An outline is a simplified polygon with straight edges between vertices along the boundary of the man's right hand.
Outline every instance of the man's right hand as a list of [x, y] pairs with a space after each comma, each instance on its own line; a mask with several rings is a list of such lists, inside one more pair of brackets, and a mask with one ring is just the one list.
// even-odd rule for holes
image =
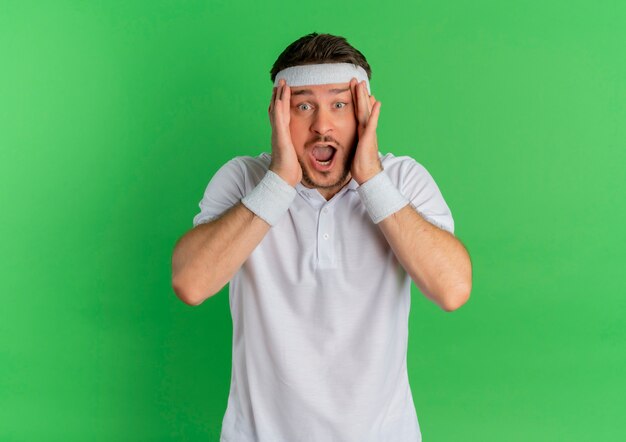
[[272, 130], [272, 136], [271, 140], [272, 148], [272, 158], [269, 169], [278, 175], [293, 187], [302, 180], [302, 170], [291, 138], [289, 125], [290, 121], [290, 88], [284, 79], [280, 79], [278, 87], [274, 87], [272, 97], [268, 111]]

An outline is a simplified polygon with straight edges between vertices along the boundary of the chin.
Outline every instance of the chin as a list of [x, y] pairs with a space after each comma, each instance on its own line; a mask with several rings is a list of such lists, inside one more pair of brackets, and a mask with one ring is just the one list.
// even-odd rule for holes
[[325, 189], [331, 189], [343, 186], [348, 181], [349, 174], [354, 153], [352, 149], [346, 153], [337, 149], [331, 159], [327, 162], [318, 162], [309, 150], [298, 158], [303, 173], [302, 182], [304, 186]]
[[303, 175], [302, 182], [304, 185], [316, 188], [334, 188], [343, 185], [347, 179], [349, 174], [349, 170], [345, 169], [328, 172], [322, 172], [303, 167]]

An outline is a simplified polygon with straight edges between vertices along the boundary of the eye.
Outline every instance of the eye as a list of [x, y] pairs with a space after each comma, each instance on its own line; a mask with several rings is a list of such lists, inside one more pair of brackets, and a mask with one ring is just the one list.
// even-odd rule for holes
[[311, 106], [307, 103], [302, 103], [296, 106], [299, 110], [306, 110], [308, 109], [303, 109], [303, 106], [309, 106], [309, 107]]
[[347, 103], [341, 102], [338, 102], [334, 104], [342, 105], [336, 108], [343, 108], [347, 106]]

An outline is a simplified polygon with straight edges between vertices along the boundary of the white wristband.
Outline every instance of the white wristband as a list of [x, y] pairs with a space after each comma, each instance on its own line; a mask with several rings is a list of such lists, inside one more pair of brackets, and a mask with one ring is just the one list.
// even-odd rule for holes
[[373, 222], [377, 224], [388, 216], [398, 211], [408, 204], [409, 202], [396, 187], [385, 172], [381, 171], [373, 177], [358, 187], [357, 191]]
[[269, 169], [265, 176], [254, 189], [241, 200], [242, 204], [258, 216], [267, 222], [270, 226], [274, 226], [286, 212], [295, 198], [297, 191], [278, 175]]

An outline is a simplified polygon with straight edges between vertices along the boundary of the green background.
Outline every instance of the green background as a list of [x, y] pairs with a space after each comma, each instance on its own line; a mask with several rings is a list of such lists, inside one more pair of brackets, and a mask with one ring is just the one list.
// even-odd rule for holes
[[410, 382], [425, 441], [617, 441], [626, 435], [625, 233], [626, 147], [626, 3], [619, 1], [414, 1], [399, 3], [318, 1], [309, 3], [198, 1], [77, 1], [32, 2], [3, 0], [0, 6], [0, 191], [2, 249], [0, 271], [0, 441], [218, 441], [230, 383], [232, 326], [226, 289], [195, 308], [180, 302], [171, 288], [171, 254], [175, 241], [190, 229], [207, 181], [231, 157], [271, 151], [267, 108], [271, 94], [269, 71], [278, 54], [291, 42], [312, 31], [341, 35], [365, 54], [373, 69], [372, 91], [382, 103], [378, 132], [380, 151], [414, 157], [432, 173], [452, 211], [458, 238], [469, 248], [475, 270], [472, 297], [460, 310], [447, 314], [413, 288], [408, 359]]

